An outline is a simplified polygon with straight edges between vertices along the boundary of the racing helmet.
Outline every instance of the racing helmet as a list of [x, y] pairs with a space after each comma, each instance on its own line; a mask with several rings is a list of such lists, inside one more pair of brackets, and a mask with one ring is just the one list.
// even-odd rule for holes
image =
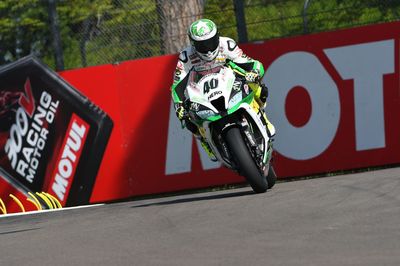
[[208, 19], [199, 19], [191, 24], [188, 30], [188, 34], [190, 41], [196, 52], [200, 58], [206, 61], [212, 61], [217, 56], [219, 48], [219, 35], [216, 24], [212, 21]]

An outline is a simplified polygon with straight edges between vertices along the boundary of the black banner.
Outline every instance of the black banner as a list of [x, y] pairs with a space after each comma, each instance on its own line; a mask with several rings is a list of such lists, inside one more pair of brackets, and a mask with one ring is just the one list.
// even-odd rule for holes
[[0, 172], [4, 178], [8, 179], [9, 183], [23, 188], [27, 192], [34, 192], [45, 191], [57, 197], [64, 206], [71, 206], [89, 203], [90, 196], [95, 180], [113, 125], [111, 118], [90, 101], [90, 100], [75, 89], [57, 74], [34, 57], [29, 56], [0, 68]]

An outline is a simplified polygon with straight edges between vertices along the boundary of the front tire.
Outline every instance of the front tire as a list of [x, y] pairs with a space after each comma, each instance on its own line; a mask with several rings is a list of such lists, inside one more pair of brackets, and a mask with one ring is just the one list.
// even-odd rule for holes
[[270, 165], [269, 168], [268, 174], [266, 178], [267, 178], [268, 185], [268, 189], [270, 189], [275, 185], [277, 178], [275, 171], [272, 165]]
[[268, 187], [268, 183], [266, 178], [262, 175], [254, 161], [245, 143], [239, 128], [233, 127], [226, 131], [225, 135], [225, 139], [229, 150], [233, 159], [239, 168], [241, 173], [246, 179], [252, 188], [254, 192], [258, 193], [262, 193], [266, 191]]

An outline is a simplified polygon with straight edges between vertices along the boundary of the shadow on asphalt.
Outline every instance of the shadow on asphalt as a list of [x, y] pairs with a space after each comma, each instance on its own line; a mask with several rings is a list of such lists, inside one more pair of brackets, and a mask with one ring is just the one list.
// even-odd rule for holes
[[12, 231], [0, 232], [0, 235], [12, 234], [24, 232], [31, 231], [33, 231], [41, 229], [42, 228], [31, 228], [29, 229], [13, 230]]
[[174, 204], [185, 203], [199, 201], [214, 200], [228, 198], [246, 196], [251, 195], [255, 195], [255, 193], [251, 190], [248, 191], [234, 192], [233, 192], [222, 194], [214, 195], [200, 196], [192, 197], [188, 197], [180, 199], [176, 199], [167, 201], [150, 203], [140, 205], [132, 206], [131, 208], [147, 207], [152, 206], [158, 206]]

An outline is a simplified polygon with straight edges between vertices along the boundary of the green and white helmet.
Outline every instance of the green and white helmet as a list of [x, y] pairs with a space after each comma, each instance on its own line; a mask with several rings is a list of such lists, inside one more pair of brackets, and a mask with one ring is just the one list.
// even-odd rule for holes
[[188, 30], [188, 34], [190, 41], [199, 57], [204, 60], [208, 61], [212, 61], [216, 57], [218, 53], [219, 43], [219, 35], [216, 24], [212, 21], [208, 19], [201, 19], [196, 21], [191, 24]]

